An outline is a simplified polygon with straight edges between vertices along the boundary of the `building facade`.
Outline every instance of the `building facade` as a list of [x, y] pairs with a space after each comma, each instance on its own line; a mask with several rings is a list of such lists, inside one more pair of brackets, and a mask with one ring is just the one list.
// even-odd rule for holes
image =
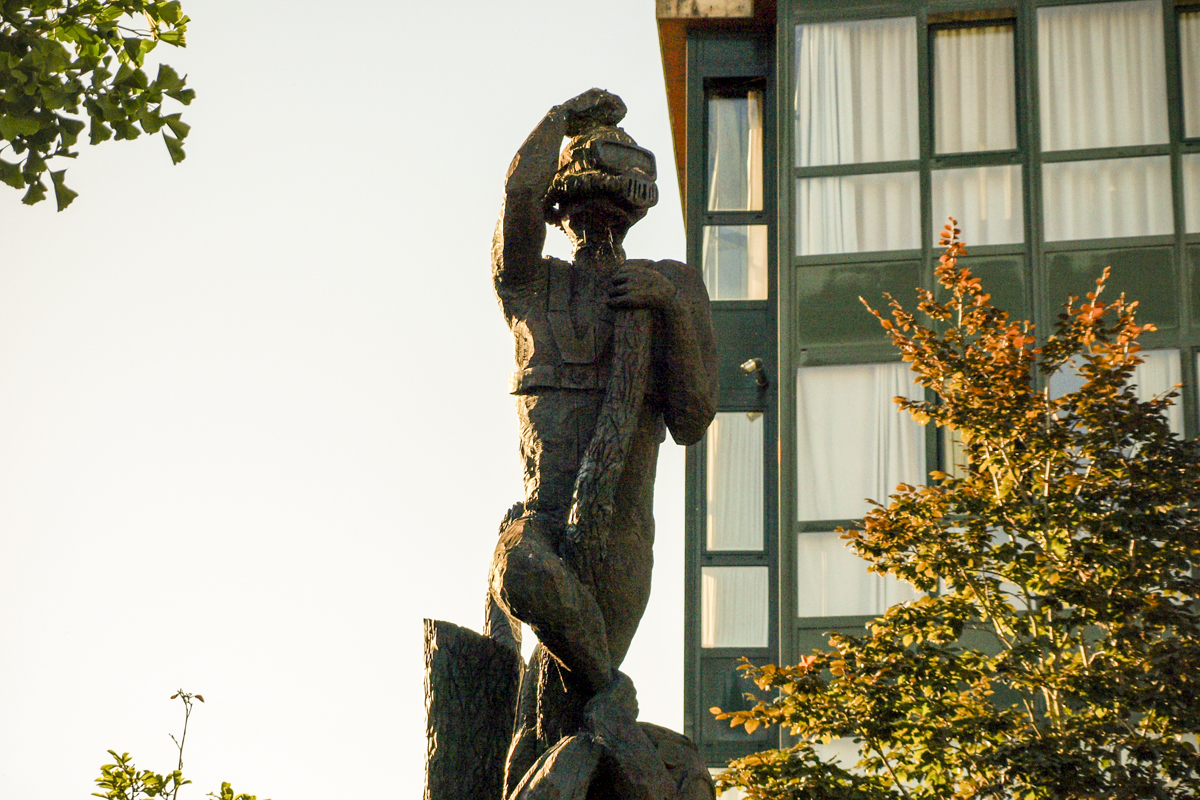
[[884, 500], [898, 483], [924, 483], [929, 469], [953, 470], [953, 441], [898, 414], [891, 398], [921, 391], [858, 298], [880, 307], [884, 291], [912, 306], [915, 287], [934, 288], [938, 232], [951, 214], [958, 219], [971, 254], [965, 261], [1000, 307], [1048, 332], [1067, 296], [1085, 294], [1106, 265], [1114, 268], [1108, 291], [1139, 300], [1139, 318], [1158, 327], [1142, 339], [1149, 352], [1135, 380], [1143, 397], [1183, 384], [1170, 422], [1182, 436], [1200, 434], [1200, 1], [1154, 0], [1079, 3], [1075, 0], [657, 0], [659, 29], [691, 263], [701, 265], [711, 297], [720, 350], [720, 410], [706, 440], [688, 452], [685, 727], [711, 765], [782, 742], [776, 729], [746, 734], [712, 718], [709, 707], [745, 708], [738, 659], [792, 664], [833, 630], [856, 631], [891, 604], [914, 596], [908, 585], [870, 574], [833, 531], [862, 517], [869, 498]]

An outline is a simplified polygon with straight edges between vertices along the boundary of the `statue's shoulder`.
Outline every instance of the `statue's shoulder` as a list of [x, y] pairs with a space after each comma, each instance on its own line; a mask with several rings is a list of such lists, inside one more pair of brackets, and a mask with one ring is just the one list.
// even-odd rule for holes
[[680, 261], [669, 259], [662, 260], [632, 260], [628, 263], [635, 264], [656, 270], [672, 281], [681, 291], [689, 293], [702, 292], [706, 294], [702, 275], [699, 269]]

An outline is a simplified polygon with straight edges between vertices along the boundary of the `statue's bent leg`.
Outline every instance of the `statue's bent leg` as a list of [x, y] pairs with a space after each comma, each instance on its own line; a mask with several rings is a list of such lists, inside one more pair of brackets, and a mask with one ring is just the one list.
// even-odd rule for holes
[[526, 516], [513, 521], [502, 532], [495, 552], [490, 575], [491, 590], [501, 607], [510, 615], [529, 625], [539, 641], [575, 678], [593, 692], [608, 683], [612, 677], [605, 622], [596, 600], [551, 546], [549, 537], [540, 528], [545, 524], [536, 516]]

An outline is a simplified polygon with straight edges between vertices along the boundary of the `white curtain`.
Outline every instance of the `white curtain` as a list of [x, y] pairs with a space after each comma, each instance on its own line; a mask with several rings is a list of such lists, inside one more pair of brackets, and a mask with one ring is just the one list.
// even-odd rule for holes
[[743, 225], [739, 226], [707, 226], [703, 228], [702, 269], [710, 300], [767, 300], [767, 225]]
[[[1143, 351], [1140, 355], [1144, 362], [1137, 367], [1130, 380], [1140, 401], [1148, 401], [1169, 392], [1182, 381], [1180, 353], [1177, 349]], [[1181, 437], [1184, 433], [1183, 402], [1182, 396], [1176, 398], [1166, 414], [1171, 430]]]
[[1053, 241], [1149, 235], [1169, 235], [1175, 232], [1170, 177], [1170, 160], [1168, 156], [1145, 157], [1047, 163], [1043, 164], [1044, 190], [1043, 212], [1046, 240]]
[[934, 116], [935, 150], [939, 153], [950, 153], [1007, 150], [1017, 148], [1015, 91], [1014, 42], [1012, 25], [938, 30], [934, 40]]
[[867, 252], [918, 248], [920, 244], [920, 194], [918, 173], [914, 172], [890, 173], [798, 179], [796, 229], [797, 255]]
[[946, 223], [947, 217], [952, 216], [957, 219], [967, 245], [984, 245], [1018, 243], [1024, 241], [1021, 165], [998, 166], [937, 170], [932, 171], [932, 188], [933, 218], [938, 227]]
[[1180, 57], [1182, 74], [1185, 137], [1200, 137], [1200, 11], [1189, 11], [1179, 14]]
[[923, 389], [912, 382], [913, 376], [905, 363], [804, 367], [797, 370], [798, 520], [847, 520], [862, 517], [869, 508], [866, 497], [884, 503], [899, 483], [922, 484], [926, 478], [924, 430], [892, 403], [895, 396], [922, 399]]
[[709, 210], [761, 210], [763, 206], [762, 97], [761, 91], [751, 91], [744, 97], [710, 97], [708, 104], [709, 126], [708, 132]]
[[[1200, 153], [1183, 154], [1181, 158], [1184, 192], [1185, 224], [1185, 232], [1192, 233], [1200, 232]], [[1197, 58], [1200, 58], [1200, 50], [1197, 50]]]
[[1059, 6], [1038, 9], [1038, 40], [1041, 142], [1045, 151], [1161, 143], [1168, 142], [1166, 88], [1162, 12], [1160, 0], [1138, 0], [1128, 2]]
[[707, 549], [711, 551], [726, 550], [742, 551], [761, 550], [763, 546], [763, 415], [758, 412], [721, 412], [716, 415], [707, 432]]
[[916, 23], [914, 17], [800, 25], [796, 29], [795, 52], [797, 81], [794, 102], [796, 133], [796, 163], [798, 167], [916, 159], [919, 151], [918, 130]]
[[835, 532], [803, 533], [797, 535], [798, 595], [798, 617], [856, 616], [881, 614], [891, 605], [920, 597], [919, 593], [909, 583], [867, 572], [868, 562], [858, 557]]
[[703, 567], [701, 577], [701, 645], [706, 648], [721, 647], [766, 647], [768, 643], [768, 569], [764, 567]]

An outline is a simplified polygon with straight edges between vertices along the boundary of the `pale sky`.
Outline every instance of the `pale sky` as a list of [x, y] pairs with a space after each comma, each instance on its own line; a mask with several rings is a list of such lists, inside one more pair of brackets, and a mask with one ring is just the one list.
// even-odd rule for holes
[[[506, 166], [547, 108], [595, 85], [617, 92], [630, 106], [625, 129], [658, 155], [662, 200], [626, 241], [631, 257], [685, 257], [652, 0], [420, 3], [187, 0], [189, 47], [153, 53], [185, 73], [199, 97], [183, 116], [193, 126], [184, 163], [173, 168], [159, 136], [83, 148], [67, 179], [81, 195], [67, 211], [22, 206], [17, 191], [0, 187], [0, 797], [87, 798], [109, 748], [130, 752], [141, 768], [171, 770], [182, 709], [168, 698], [178, 688], [205, 694], [189, 729], [181, 800], [199, 800], [225, 782], [262, 798], [417, 797], [422, 789], [424, 748], [421, 622], [427, 616], [480, 627], [488, 566], [500, 518], [521, 493], [514, 408], [506, 386], [513, 351], [489, 281], [488, 252]], [[680, 729], [682, 719], [682, 448], [667, 444], [659, 463], [655, 592], [625, 668], [638, 687], [643, 719]], [[551, 231], [551, 251], [565, 255], [565, 237]]]

